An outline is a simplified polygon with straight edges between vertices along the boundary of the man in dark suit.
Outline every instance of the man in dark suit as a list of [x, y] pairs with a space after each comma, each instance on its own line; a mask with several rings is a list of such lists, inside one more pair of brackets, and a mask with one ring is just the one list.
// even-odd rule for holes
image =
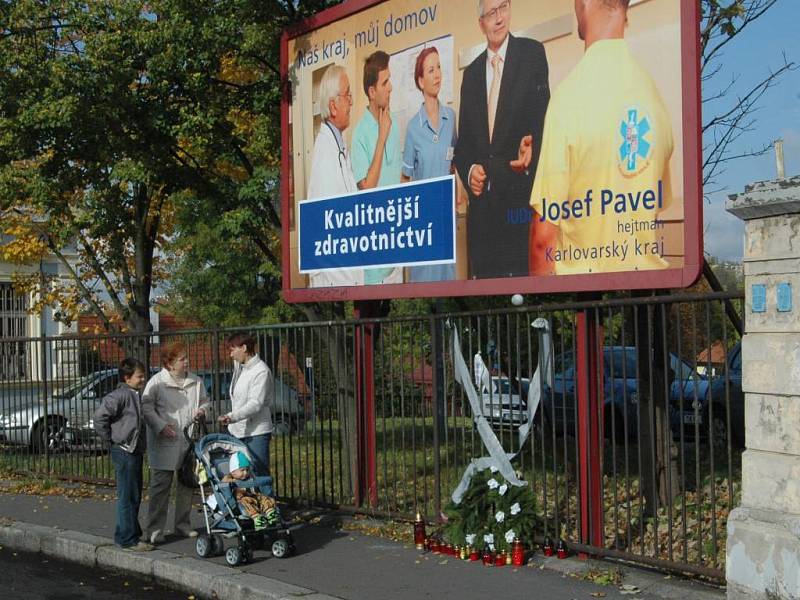
[[536, 40], [509, 35], [510, 0], [479, 0], [479, 25], [487, 40], [487, 48], [464, 71], [460, 98], [459, 135], [454, 158], [457, 171], [469, 193], [467, 228], [470, 278], [482, 278], [528, 275], [528, 233], [531, 214], [529, 203], [531, 189], [540, 150], [544, 119], [549, 99], [548, 67], [543, 45]]

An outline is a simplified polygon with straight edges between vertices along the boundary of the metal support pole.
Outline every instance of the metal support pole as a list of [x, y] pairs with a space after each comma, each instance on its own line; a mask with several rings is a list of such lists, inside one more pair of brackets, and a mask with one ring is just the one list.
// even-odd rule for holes
[[431, 318], [431, 332], [433, 360], [433, 369], [432, 378], [434, 414], [433, 427], [434, 493], [434, 509], [437, 516], [441, 514], [441, 456], [440, 456], [442, 433], [446, 433], [445, 412], [444, 367], [444, 335], [442, 318], [436, 316], [441, 312], [441, 301], [437, 300], [434, 310], [434, 314]]
[[[374, 384], [374, 359], [375, 323], [358, 324], [355, 329], [356, 393], [356, 402], [357, 459], [358, 463], [355, 502], [357, 506], [367, 500], [372, 508], [378, 505], [376, 430], [376, 418]], [[374, 301], [359, 301], [354, 303], [354, 316], [358, 319], [366, 319], [380, 316], [382, 303]]]
[[[602, 362], [603, 358], [603, 336], [602, 329], [594, 319], [594, 311], [590, 308], [577, 314], [578, 431], [581, 527], [580, 535], [582, 544], [603, 547], [602, 463], [601, 459], [603, 438], [603, 408], [602, 404], [603, 378]], [[588, 558], [587, 554], [581, 553], [581, 558]]]
[[43, 426], [43, 436], [46, 472], [50, 474], [50, 426], [48, 408], [48, 385], [47, 362], [47, 350], [45, 308], [44, 301], [46, 281], [42, 259], [40, 259], [39, 267], [40, 281], [40, 298], [41, 302], [40, 309], [40, 373], [41, 391], [43, 402], [44, 419]]

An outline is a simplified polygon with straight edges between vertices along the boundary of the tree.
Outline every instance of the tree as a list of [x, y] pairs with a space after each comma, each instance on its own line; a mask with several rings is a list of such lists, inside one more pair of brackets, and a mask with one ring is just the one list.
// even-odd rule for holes
[[[99, 2], [26, 0], [0, 5], [0, 191], [4, 233], [12, 237], [2, 248], [4, 259], [32, 263], [45, 251], [56, 256], [72, 276], [67, 286], [51, 280], [42, 291], [40, 281], [19, 277], [16, 284], [23, 289], [39, 291], [71, 318], [80, 307], [89, 307], [110, 330], [148, 331], [151, 292], [167, 274], [182, 230], [191, 235], [195, 223], [215, 228], [229, 210], [243, 211], [240, 221], [243, 233], [270, 264], [278, 264], [280, 223], [276, 195], [279, 139], [269, 131], [278, 123], [281, 88], [277, 66], [277, 41], [284, 26], [324, 7], [327, 2], [213, 2], [103, 0]], [[67, 249], [76, 249], [78, 261], [68, 260]]]
[[757, 147], [742, 151], [737, 148], [736, 143], [743, 135], [755, 129], [756, 121], [755, 114], [764, 95], [781, 81], [782, 76], [798, 67], [783, 54], [782, 61], [776, 67], [767, 69], [765, 74], [753, 82], [741, 82], [739, 74], [731, 71], [731, 66], [724, 61], [724, 52], [740, 34], [770, 10], [779, 0], [701, 0], [701, 75], [704, 111], [709, 114], [702, 126], [704, 139], [703, 154], [703, 184], [705, 197], [710, 194], [718, 176], [722, 174], [730, 162], [763, 154], [772, 147], [772, 140]]

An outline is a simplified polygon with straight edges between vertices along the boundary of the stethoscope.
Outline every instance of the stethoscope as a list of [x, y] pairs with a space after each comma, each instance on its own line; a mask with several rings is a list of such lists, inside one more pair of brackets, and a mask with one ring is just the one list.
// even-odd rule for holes
[[333, 128], [329, 122], [325, 120], [325, 124], [328, 128], [337, 146], [338, 152], [338, 162], [340, 169], [340, 173], [346, 189], [348, 182], [345, 175], [344, 168], [342, 161], [344, 159], [346, 164], [347, 157], [346, 153], [345, 148], [339, 145], [339, 141], [333, 130]]

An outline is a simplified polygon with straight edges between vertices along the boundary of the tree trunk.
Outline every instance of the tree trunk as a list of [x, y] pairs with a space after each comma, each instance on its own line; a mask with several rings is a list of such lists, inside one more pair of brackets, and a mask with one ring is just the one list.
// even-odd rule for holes
[[645, 504], [645, 517], [655, 517], [660, 506], [667, 506], [680, 492], [680, 481], [678, 469], [678, 451], [672, 439], [669, 415], [669, 388], [671, 380], [664, 324], [666, 307], [662, 305], [638, 307], [636, 325], [638, 338], [637, 357], [640, 390], [639, 395], [640, 413], [641, 483]]

